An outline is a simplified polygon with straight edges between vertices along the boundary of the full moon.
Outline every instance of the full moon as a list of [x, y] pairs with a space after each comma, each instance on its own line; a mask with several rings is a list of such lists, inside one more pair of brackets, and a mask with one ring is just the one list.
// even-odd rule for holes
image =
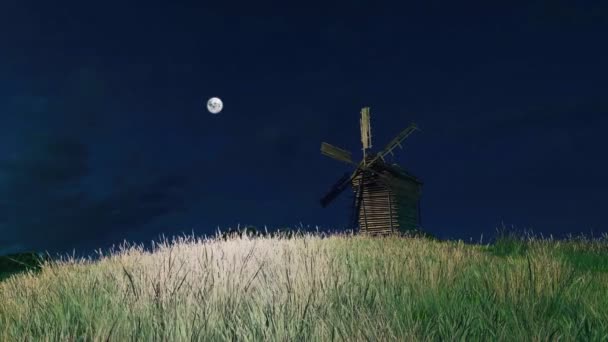
[[221, 112], [223, 108], [223, 103], [221, 99], [217, 97], [211, 97], [207, 102], [207, 108], [209, 112], [213, 114], [217, 114]]

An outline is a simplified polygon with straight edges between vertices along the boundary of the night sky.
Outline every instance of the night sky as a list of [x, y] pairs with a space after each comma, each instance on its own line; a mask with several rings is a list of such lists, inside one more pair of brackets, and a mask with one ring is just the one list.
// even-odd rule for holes
[[[361, 155], [359, 120], [361, 106], [371, 106], [373, 147], [377, 151], [412, 121], [423, 130], [411, 136], [393, 160], [423, 180], [422, 227], [442, 238], [478, 239], [492, 236], [501, 224], [548, 235], [608, 232], [608, 157], [608, 6], [600, 2], [579, 6], [575, 1], [531, 1], [526, 5], [496, 5], [494, 1], [463, 7], [427, 0], [424, 5], [389, 7], [378, 2], [308, 3], [266, 6], [255, 2], [225, 4], [221, 1], [163, 5], [98, 2], [53, 2], [1, 1], [0, 10], [0, 254], [25, 250], [93, 250], [126, 240], [139, 242], [182, 233], [208, 234], [240, 224], [274, 227], [318, 226], [322, 229], [343, 228], [348, 222], [350, 193], [323, 210], [318, 200], [349, 167], [319, 154], [320, 142], [326, 141]], [[203, 105], [212, 95], [222, 98], [225, 108], [219, 115], [210, 115]]]

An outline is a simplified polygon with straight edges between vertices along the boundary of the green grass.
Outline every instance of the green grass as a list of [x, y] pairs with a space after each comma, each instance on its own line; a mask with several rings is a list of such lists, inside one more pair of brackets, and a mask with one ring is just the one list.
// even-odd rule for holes
[[228, 340], [257, 341], [386, 341], [443, 341], [447, 340], [530, 341], [551, 340], [574, 341], [604, 341], [608, 339], [608, 271], [606, 267], [608, 241], [499, 240], [495, 246], [473, 246], [458, 242], [441, 242], [418, 238], [339, 236], [323, 239], [311, 235], [294, 239], [267, 238], [220, 241], [185, 239], [159, 244], [152, 254], [136, 246], [122, 249], [97, 261], [68, 259], [45, 264], [38, 273], [24, 272], [0, 282], [0, 340], [63, 340], [221, 341]]

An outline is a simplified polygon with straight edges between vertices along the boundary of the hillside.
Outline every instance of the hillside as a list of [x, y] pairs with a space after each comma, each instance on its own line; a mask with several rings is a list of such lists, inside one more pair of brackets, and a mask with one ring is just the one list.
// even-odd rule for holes
[[358, 236], [335, 236], [324, 238], [308, 235], [292, 239], [269, 238], [217, 240], [182, 239], [160, 243], [152, 254], [136, 246], [118, 250], [96, 261], [79, 259], [47, 263], [40, 271], [18, 274], [0, 282], [0, 340], [69, 340], [80, 338], [87, 340], [224, 340], [305, 340], [320, 341], [343, 340], [499, 340], [608, 340], [608, 239], [595, 241], [501, 240], [494, 246], [467, 245], [462, 242], [441, 242], [418, 238], [373, 238]]

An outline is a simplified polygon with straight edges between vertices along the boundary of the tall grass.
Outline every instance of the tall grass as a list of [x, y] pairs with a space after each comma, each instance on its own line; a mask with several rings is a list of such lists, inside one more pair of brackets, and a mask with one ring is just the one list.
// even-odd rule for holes
[[603, 268], [583, 267], [572, 261], [587, 253], [597, 258], [585, 263], [600, 264], [608, 257], [607, 241], [594, 243], [587, 241], [559, 242], [548, 240], [507, 241], [525, 246], [512, 253], [492, 250], [501, 248], [499, 240], [494, 246], [471, 246], [460, 242], [441, 242], [422, 239], [390, 237], [334, 236], [328, 238], [307, 235], [294, 239], [269, 238], [216, 240], [184, 238], [160, 242], [151, 253], [140, 246], [124, 246], [96, 261], [70, 258], [45, 264], [39, 272], [16, 275], [0, 283], [0, 340], [68, 341], [73, 340], [154, 341], [158, 340], [327, 341], [411, 340], [424, 341], [453, 340], [532, 341], [549, 340], [608, 340], [608, 275]]

